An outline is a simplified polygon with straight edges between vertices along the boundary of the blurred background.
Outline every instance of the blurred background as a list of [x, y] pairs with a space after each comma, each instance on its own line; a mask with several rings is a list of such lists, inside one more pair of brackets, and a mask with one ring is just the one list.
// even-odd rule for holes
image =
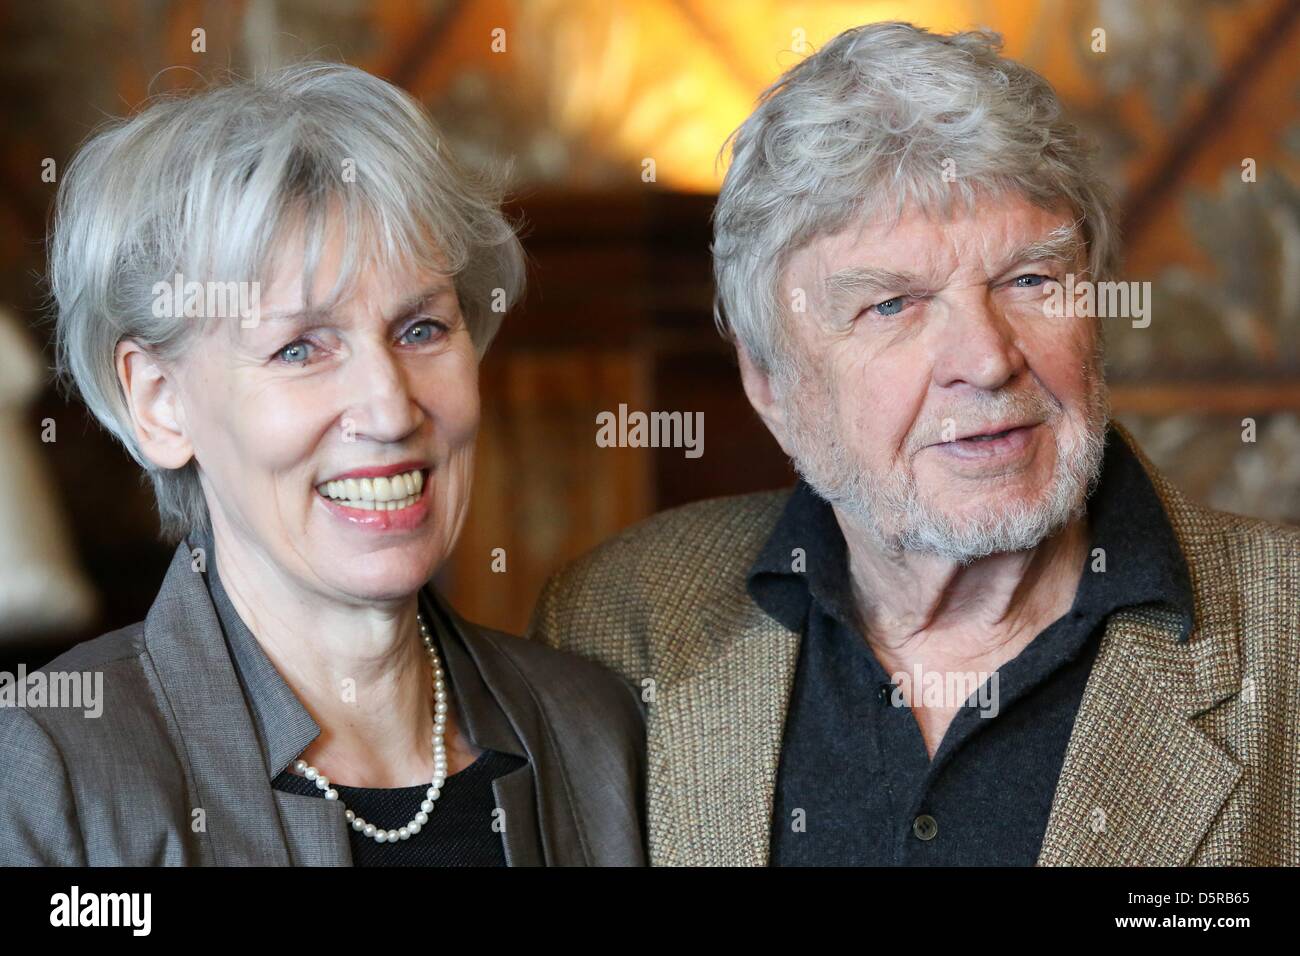
[[[131, 111], [153, 93], [193, 87], [223, 69], [248, 72], [306, 56], [347, 60], [406, 88], [427, 104], [465, 161], [514, 163], [512, 214], [523, 221], [531, 265], [529, 298], [506, 322], [483, 367], [484, 418], [471, 519], [440, 584], [463, 614], [486, 624], [521, 631], [543, 579], [563, 562], [656, 510], [705, 497], [777, 487], [793, 480], [786, 461], [744, 401], [733, 359], [711, 324], [710, 213], [722, 171], [716, 152], [767, 84], [842, 28], [877, 20], [904, 19], [941, 32], [984, 25], [1004, 34], [1007, 54], [1043, 72], [1096, 143], [1121, 200], [1128, 258], [1122, 279], [1154, 283], [1153, 323], [1145, 330], [1112, 324], [1108, 368], [1114, 407], [1158, 464], [1194, 497], [1221, 509], [1300, 523], [1300, 2], [1296, 0], [1005, 0], [801, 3], [772, 0], [48, 0], [0, 4], [0, 171], [0, 502], [0, 641], [0, 669], [39, 665], [73, 643], [145, 617], [172, 552], [158, 540], [152, 493], [134, 462], [76, 405], [49, 386], [50, 325], [43, 312], [43, 237], [56, 184], [41, 174], [51, 158], [60, 169], [102, 119]], [[633, 409], [705, 413], [705, 454], [692, 460], [680, 449], [597, 448], [595, 416], [622, 403]], [[507, 573], [490, 570], [497, 548], [505, 549]], [[1253, 422], [1255, 442], [1242, 441], [1245, 420]]]

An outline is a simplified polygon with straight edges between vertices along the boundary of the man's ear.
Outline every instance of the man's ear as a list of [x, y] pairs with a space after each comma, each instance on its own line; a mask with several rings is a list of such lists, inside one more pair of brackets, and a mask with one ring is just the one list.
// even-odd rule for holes
[[159, 467], [173, 469], [183, 467], [193, 456], [193, 447], [185, 431], [183, 413], [175, 383], [155, 357], [133, 340], [122, 340], [115, 348], [115, 366], [131, 418], [136, 439], [145, 457]]
[[753, 360], [743, 346], [737, 346], [737, 354], [742, 382], [747, 398], [787, 456], [791, 456], [791, 447], [787, 438], [787, 422], [783, 404], [777, 397], [773, 387], [771, 373], [760, 368]]

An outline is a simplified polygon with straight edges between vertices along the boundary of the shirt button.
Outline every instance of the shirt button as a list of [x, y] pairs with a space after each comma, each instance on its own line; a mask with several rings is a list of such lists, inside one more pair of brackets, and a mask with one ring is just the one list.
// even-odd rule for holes
[[879, 685], [879, 699], [882, 704], [887, 704], [891, 703], [894, 687], [893, 683], [885, 682]]
[[915, 836], [922, 841], [928, 841], [933, 839], [937, 834], [937, 823], [932, 816], [925, 814], [921, 814], [914, 819], [912, 828]]

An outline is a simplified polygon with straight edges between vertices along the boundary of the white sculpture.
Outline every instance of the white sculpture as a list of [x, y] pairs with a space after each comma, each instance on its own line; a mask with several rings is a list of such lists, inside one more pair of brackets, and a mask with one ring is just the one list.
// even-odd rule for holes
[[42, 467], [39, 424], [28, 420], [27, 408], [42, 386], [43, 372], [39, 354], [12, 313], [0, 308], [0, 643], [20, 638], [55, 637], [87, 627], [96, 613], [97, 597], [78, 566], [56, 498], [50, 491], [47, 468]]

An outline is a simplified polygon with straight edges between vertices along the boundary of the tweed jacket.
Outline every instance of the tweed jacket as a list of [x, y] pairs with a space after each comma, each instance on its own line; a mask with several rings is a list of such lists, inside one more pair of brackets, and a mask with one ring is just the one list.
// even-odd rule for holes
[[[79, 645], [41, 669], [44, 673], [102, 673], [102, 713], [95, 718], [70, 707], [0, 707], [0, 866], [9, 865], [298, 865], [349, 866], [353, 860], [342, 804], [272, 788], [272, 779], [321, 732], [261, 650], [242, 671], [225, 637], [209, 591], [191, 563], [191, 542], [182, 541], [146, 620]], [[427, 584], [419, 594], [427, 618], [440, 607], [450, 623], [442, 638], [442, 655], [463, 732], [476, 746], [526, 757], [527, 764], [493, 781], [508, 865], [642, 865], [645, 860], [641, 798], [644, 732], [640, 701], [621, 679], [587, 661], [465, 622]]]
[[[1189, 639], [1180, 643], [1178, 618], [1154, 604], [1121, 610], [1109, 617], [1072, 732], [1037, 863], [1041, 865], [1300, 865], [1300, 528], [1215, 511], [1191, 502], [1158, 472], [1122, 426], [1116, 426], [1151, 478], [1188, 563], [1194, 594], [1194, 623]], [[531, 637], [602, 661], [640, 686], [648, 705], [648, 825], [651, 865], [765, 865], [768, 861], [772, 811], [785, 718], [801, 637], [764, 613], [746, 593], [747, 573], [783, 510], [789, 491], [703, 501], [663, 513], [623, 533], [559, 572], [546, 584], [530, 629]]]

